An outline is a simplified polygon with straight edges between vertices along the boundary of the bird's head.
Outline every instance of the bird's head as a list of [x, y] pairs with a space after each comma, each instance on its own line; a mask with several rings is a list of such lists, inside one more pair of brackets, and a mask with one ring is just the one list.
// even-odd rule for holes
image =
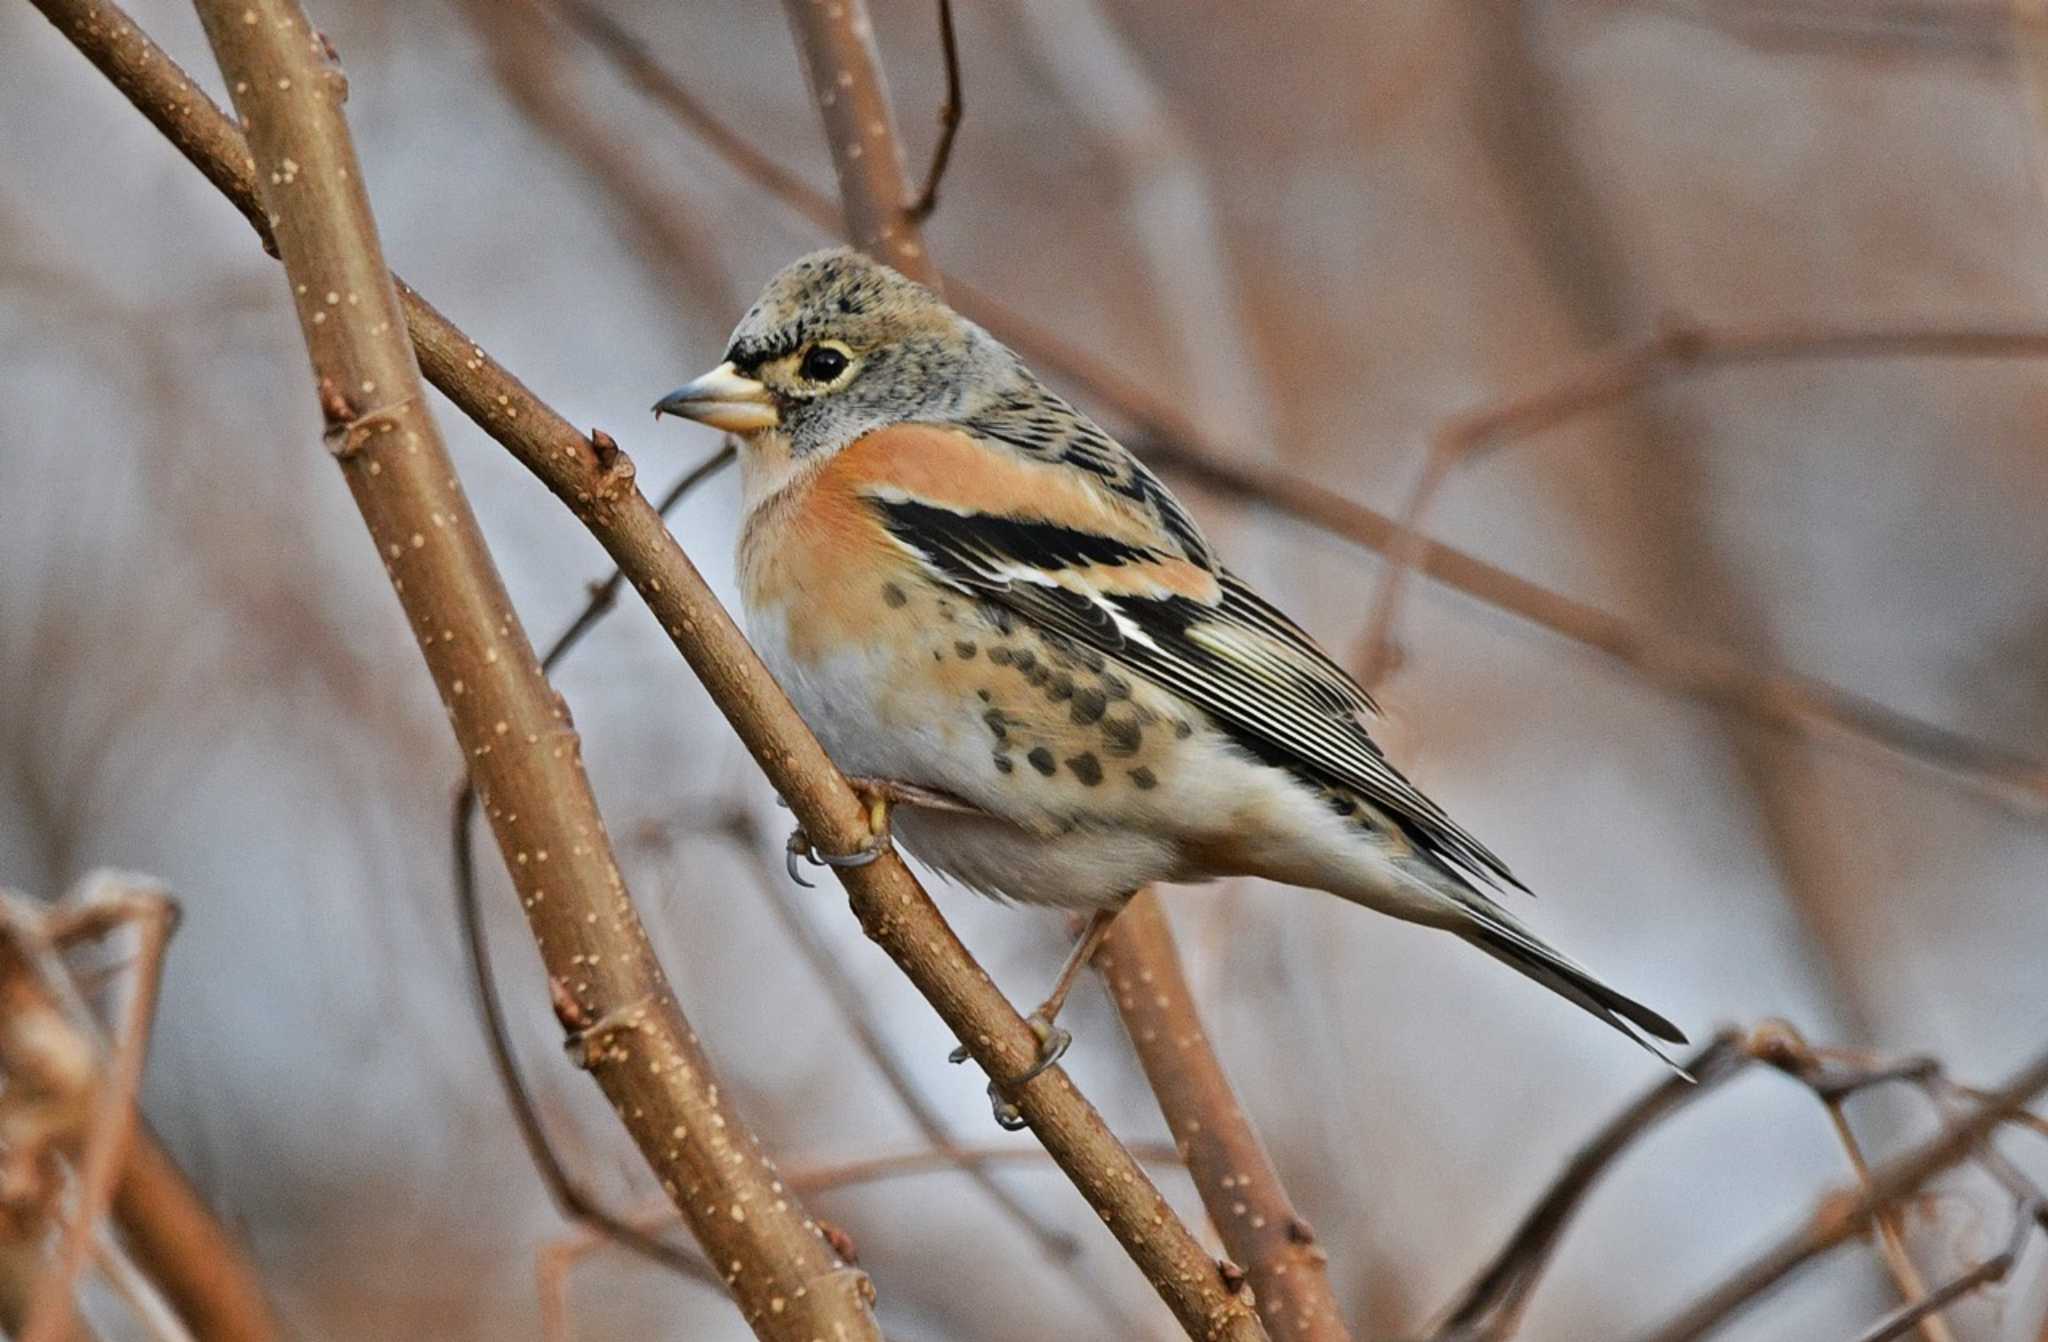
[[735, 328], [722, 364], [655, 403], [654, 412], [680, 415], [739, 435], [751, 448], [774, 444], [799, 460], [830, 454], [877, 428], [906, 421], [943, 422], [971, 412], [976, 396], [1005, 382], [1015, 358], [985, 333], [952, 311], [934, 292], [852, 249], [839, 248], [808, 254], [777, 273]]

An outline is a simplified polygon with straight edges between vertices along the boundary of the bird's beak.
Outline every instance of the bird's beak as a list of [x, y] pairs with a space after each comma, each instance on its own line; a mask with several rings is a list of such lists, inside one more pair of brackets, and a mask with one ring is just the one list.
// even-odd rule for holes
[[657, 417], [665, 413], [685, 417], [721, 430], [742, 433], [777, 427], [781, 420], [774, 400], [765, 384], [739, 373], [730, 360], [665, 396], [652, 407]]

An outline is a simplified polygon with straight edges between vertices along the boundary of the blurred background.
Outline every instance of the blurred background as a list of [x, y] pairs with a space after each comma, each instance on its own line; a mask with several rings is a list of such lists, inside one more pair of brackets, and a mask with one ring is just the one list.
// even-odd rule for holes
[[[0, 883], [47, 896], [108, 862], [160, 875], [184, 900], [144, 1093], [147, 1116], [252, 1250], [299, 1337], [539, 1338], [535, 1254], [566, 1235], [507, 1118], [465, 987], [451, 899], [446, 814], [461, 764], [375, 555], [326, 454], [282, 277], [229, 206], [27, 5], [0, 18]], [[1158, 0], [1038, 0], [960, 6], [967, 117], [928, 238], [948, 270], [1177, 409], [1244, 468], [1399, 512], [1445, 419], [1543, 383], [1676, 312], [1700, 323], [2048, 327], [2048, 215], [2036, 57], [2006, 9], [1974, 0], [1551, 0], [1190, 6]], [[1493, 604], [1419, 579], [1398, 615], [1398, 666], [1381, 683], [1396, 757], [1536, 888], [1543, 934], [1694, 1032], [1782, 1015], [1817, 1041], [1940, 1056], [1961, 1079], [1995, 1083], [2048, 1034], [2045, 794], [1958, 763], [1768, 723]], [[1466, 466], [1429, 515], [1431, 535], [1657, 637], [1818, 680], [2020, 757], [2048, 735], [2048, 379], [2024, 359], [1771, 360], [1667, 381]], [[708, 431], [644, 418], [654, 397], [716, 361], [731, 322], [778, 265], [831, 239], [705, 147], [547, 0], [315, 1], [351, 77], [350, 113], [392, 265], [571, 420], [614, 433], [652, 493], [717, 448]], [[1415, 1330], [1493, 1248], [1580, 1140], [1660, 1071], [1606, 1030], [1455, 942], [1293, 890], [1246, 883], [1167, 896], [1208, 1024], [1364, 1338]], [[785, 1169], [813, 1169], [923, 1144], [776, 915], [782, 825], [767, 788], [644, 610], [629, 600], [558, 673], [633, 886], [692, 1021]], [[1849, 1172], [1820, 1107], [1782, 1077], [1752, 1074], [1653, 1135], [1594, 1200], [1531, 1309], [1527, 1339], [1624, 1337], [1675, 1309], [1788, 1226]], [[1026, 1160], [993, 1177], [1077, 1254], [1057, 1263], [983, 1190], [943, 1170], [816, 1197], [858, 1244], [892, 1338], [1169, 1338], [1165, 1310], [1057, 1172]], [[833, 179], [779, 5], [594, 0], [721, 119], [821, 190]], [[1340, 655], [1359, 656], [1383, 559], [1290, 514], [1168, 471], [1229, 557]], [[577, 524], [495, 444], [438, 401], [466, 484], [536, 643], [570, 620], [608, 564]], [[656, 1191], [594, 1087], [562, 1061], [531, 946], [487, 844], [484, 899], [526, 1060], [571, 1170], [623, 1209]], [[951, 1039], [824, 884], [797, 905], [962, 1143], [1033, 1145], [994, 1130], [975, 1070], [944, 1065]], [[570, 1293], [577, 1338], [743, 1339], [745, 1327], [719, 1294], [608, 1250], [577, 1267]], [[1896, 1300], [1873, 1255], [1845, 1252], [1727, 1330], [1729, 1338], [1847, 1338]], [[1165, 1135], [1117, 1020], [1091, 981], [1075, 997], [1070, 1071], [1128, 1141]], [[945, 910], [1013, 999], [1036, 999], [1066, 946], [1061, 920], [939, 890]], [[874, 0], [877, 35], [913, 167], [933, 142], [944, 83], [931, 4]], [[1935, 1277], [2002, 1241], [2005, 1209], [1964, 1189], [1918, 1208], [1916, 1248]], [[2036, 1260], [1954, 1316], [1958, 1337], [2034, 1339], [2048, 1287]], [[737, 482], [725, 475], [692, 494], [672, 525], [728, 597]], [[189, 6], [137, 0], [132, 13], [219, 97], [219, 82]], [[1854, 1110], [1880, 1153], [1930, 1130], [1926, 1107], [1904, 1100]], [[768, 837], [749, 845], [716, 831], [738, 809]], [[1168, 1195], [1199, 1219], [1186, 1178], [1162, 1172]]]

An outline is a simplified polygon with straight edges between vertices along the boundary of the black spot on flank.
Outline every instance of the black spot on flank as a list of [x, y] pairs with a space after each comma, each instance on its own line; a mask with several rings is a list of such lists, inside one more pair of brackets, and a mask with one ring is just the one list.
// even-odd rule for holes
[[1041, 664], [1032, 666], [1026, 674], [1027, 681], [1034, 687], [1044, 686], [1052, 677], [1053, 673], [1048, 667]]
[[985, 688], [976, 690], [977, 697], [984, 703], [990, 702], [992, 696], [988, 689]]
[[1047, 748], [1041, 746], [1033, 749], [1027, 755], [1027, 760], [1035, 770], [1044, 776], [1050, 777], [1057, 771], [1053, 755]]
[[996, 739], [1000, 741], [1007, 738], [1007, 721], [1003, 712], [998, 708], [990, 708], [983, 714], [983, 720]]
[[942, 649], [934, 648], [931, 652], [935, 662], [943, 662], [944, 653]]
[[901, 587], [893, 583], [885, 583], [882, 589], [882, 595], [886, 605], [892, 608], [900, 608], [907, 604], [908, 597]]
[[998, 754], [993, 756], [993, 765], [999, 773], [1006, 774], [1013, 772], [1014, 765], [1011, 759], [1004, 755]]
[[1112, 717], [1105, 717], [1100, 727], [1111, 755], [1126, 756], [1135, 753], [1142, 739], [1142, 731], [1138, 722]]
[[1350, 796], [1341, 794], [1331, 794], [1327, 799], [1328, 804], [1339, 816], [1350, 816], [1358, 810], [1358, 802]]
[[1080, 782], [1091, 787], [1100, 783], [1104, 772], [1097, 757], [1092, 752], [1084, 752], [1078, 755], [1068, 758], [1064, 761]]
[[1014, 653], [1010, 648], [1004, 645], [998, 645], [991, 648], [988, 654], [989, 660], [993, 663], [1000, 666], [1009, 666], [1014, 660]]
[[1016, 650], [1012, 661], [1019, 671], [1029, 673], [1037, 663], [1035, 655], [1029, 648]]
[[1192, 735], [1193, 729], [1190, 723], [1183, 720], [1175, 720], [1174, 725], [1174, 733], [1177, 739], [1186, 739]]
[[1065, 672], [1052, 674], [1046, 687], [1047, 697], [1054, 702], [1062, 702], [1072, 697], [1075, 691], [1073, 676]]
[[957, 656], [962, 660], [971, 660], [977, 655], [977, 645], [971, 641], [961, 640], [955, 642], [954, 649]]
[[1141, 767], [1129, 771], [1128, 775], [1132, 783], [1140, 790], [1151, 790], [1157, 786], [1157, 777], [1149, 767]]
[[1107, 706], [1107, 698], [1100, 689], [1087, 688], [1076, 691], [1071, 712], [1072, 720], [1079, 725], [1089, 725], [1102, 718]]
[[1113, 673], [1104, 673], [1103, 678], [1103, 684], [1108, 697], [1113, 700], [1122, 700], [1128, 698], [1131, 692], [1129, 683]]

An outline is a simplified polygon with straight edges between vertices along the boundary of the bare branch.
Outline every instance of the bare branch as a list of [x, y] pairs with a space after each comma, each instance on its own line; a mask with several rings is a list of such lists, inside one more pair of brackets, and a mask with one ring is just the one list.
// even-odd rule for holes
[[915, 201], [906, 209], [910, 223], [922, 225], [937, 207], [939, 188], [948, 166], [956, 137], [964, 115], [961, 69], [951, 0], [938, 0], [938, 18], [946, 83], [946, 94], [938, 115], [940, 131], [922, 186]]
[[835, 167], [847, 232], [854, 244], [912, 278], [937, 285], [936, 270], [917, 230], [921, 216], [913, 215], [906, 194], [904, 162], [886, 86], [874, 47], [872, 23], [861, 0], [785, 0], [784, 7], [814, 100], [823, 121], [828, 148]]
[[285, 1333], [245, 1252], [143, 1121], [138, 1120], [111, 1210], [128, 1252], [196, 1335], [208, 1342], [269, 1342]]
[[1866, 1232], [1876, 1211], [1913, 1195], [1925, 1184], [1954, 1165], [1972, 1158], [1994, 1129], [2007, 1122], [2048, 1085], [2048, 1053], [2031, 1062], [1966, 1119], [1949, 1125], [1926, 1144], [1875, 1171], [1866, 1189], [1856, 1194], [1837, 1194], [1822, 1200], [1803, 1226], [1782, 1238], [1667, 1322], [1644, 1335], [1645, 1342], [1693, 1342], [1772, 1289], [1799, 1267]]
[[1500, 1342], [1513, 1336], [1534, 1291], [1576, 1213], [1606, 1171], [1646, 1132], [1740, 1072], [1750, 1060], [1739, 1033], [1725, 1030], [1682, 1064], [1691, 1077], [1668, 1075], [1609, 1122], [1573, 1156], [1495, 1256], [1447, 1308], [1429, 1334], [1429, 1342]]
[[136, 1124], [136, 1102], [161, 981], [164, 952], [176, 921], [176, 905], [161, 886], [124, 877], [106, 877], [86, 887], [83, 896], [99, 919], [130, 924], [138, 936], [133, 973], [121, 1021], [113, 1034], [110, 1053], [76, 1162], [78, 1189], [53, 1262], [37, 1280], [21, 1335], [22, 1342], [60, 1342], [71, 1334], [77, 1278], [90, 1258], [96, 1229], [113, 1200]]
[[[523, 1142], [558, 1211], [654, 1262], [698, 1280], [720, 1284], [702, 1257], [645, 1231], [640, 1218], [622, 1218], [610, 1212], [575, 1180], [555, 1153], [536, 1103], [519, 1069], [484, 927], [472, 850], [471, 830], [476, 812], [476, 785], [466, 777], [456, 798], [452, 831], [453, 887], [469, 975], [476, 995], [490, 1057]], [[625, 574], [616, 568], [605, 580], [593, 585], [587, 605], [552, 644], [540, 663], [542, 674], [550, 674], [615, 604]], [[732, 463], [737, 451], [729, 442], [677, 481], [656, 507], [664, 518], [696, 487]]]
[[[831, 764], [633, 481], [631, 463], [613, 442], [588, 440], [402, 282], [398, 291], [407, 327], [426, 377], [558, 495], [618, 562], [813, 841], [832, 851], [853, 851], [870, 840], [866, 808]], [[1046, 1069], [1021, 1087], [1010, 1082], [1036, 1064], [1038, 1038], [967, 952], [904, 865], [890, 856], [840, 873], [867, 934], [890, 954], [989, 1075], [1002, 1081], [1044, 1144], [1192, 1333], [1223, 1338], [1259, 1337], [1255, 1315], [1224, 1283], [1196, 1240], [1060, 1068]], [[36, 0], [70, 40], [105, 70], [121, 72], [117, 85], [155, 123], [176, 129], [173, 142], [207, 168], [210, 180], [253, 202], [257, 185], [239, 132], [172, 61], [106, 0]], [[649, 1081], [680, 1082], [675, 1071]], [[673, 1018], [665, 999], [659, 1016]]]
[[1369, 686], [1388, 664], [1393, 626], [1407, 574], [1418, 567], [1428, 543], [1420, 531], [1425, 514], [1454, 470], [1479, 456], [1627, 398], [1659, 382], [1712, 368], [1793, 360], [1856, 358], [2039, 358], [2048, 355], [2048, 332], [2037, 327], [1999, 328], [1930, 322], [1861, 326], [1840, 322], [1783, 322], [1709, 325], [1673, 318], [1646, 339], [1593, 355], [1541, 388], [1492, 403], [1450, 419], [1434, 433], [1423, 472], [1400, 515], [1399, 538], [1382, 579], [1368, 629], [1364, 676]]
[[666, 71], [648, 47], [590, 0], [541, 0], [559, 14], [568, 25], [596, 47], [636, 87], [729, 164], [829, 236], [839, 236], [844, 223], [835, 202], [732, 130]]
[[1295, 1211], [1263, 1142], [1245, 1116], [1199, 1018], [1156, 891], [1147, 890], [1131, 901], [1111, 924], [1096, 961], [1193, 1180], [1232, 1260], [1245, 1270], [1261, 1318], [1272, 1336], [1327, 1342], [1348, 1342], [1349, 1336], [1325, 1271], [1326, 1256], [1309, 1224]]
[[[761, 1338], [878, 1337], [867, 1276], [841, 1262], [779, 1181], [739, 1116], [720, 1097], [714, 1074], [653, 956], [610, 849], [565, 706], [542, 676], [429, 413], [342, 109], [347, 84], [324, 41], [292, 0], [200, 0], [201, 17], [249, 133], [247, 154], [290, 281], [327, 428], [327, 438], [380, 552], [448, 713], [541, 951], [557, 1013], [580, 1062], [592, 1072], [712, 1260]], [[631, 476], [600, 442], [578, 442], [578, 455], [603, 477]]]

